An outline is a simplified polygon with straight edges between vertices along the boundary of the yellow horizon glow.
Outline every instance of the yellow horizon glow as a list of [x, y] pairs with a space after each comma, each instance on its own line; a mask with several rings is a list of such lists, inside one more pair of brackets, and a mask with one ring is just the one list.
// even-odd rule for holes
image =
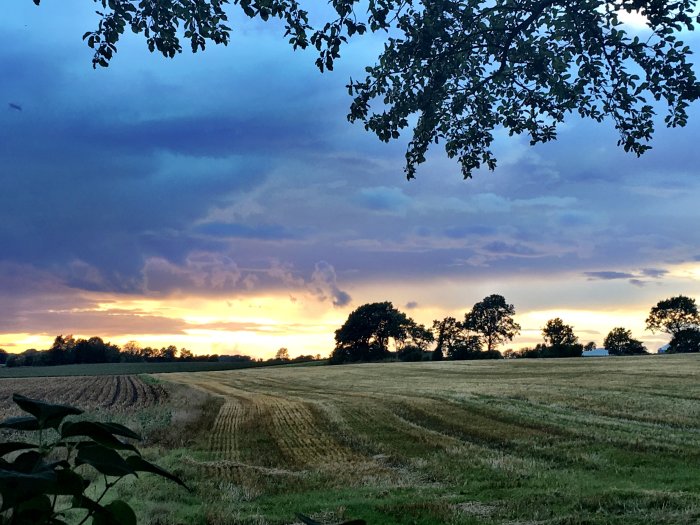
[[[291, 356], [306, 354], [328, 356], [334, 347], [334, 333], [344, 322], [350, 312], [361, 304], [388, 300], [418, 322], [430, 327], [433, 320], [451, 316], [461, 320], [476, 302], [493, 293], [501, 294], [516, 307], [516, 320], [522, 327], [521, 334], [500, 349], [532, 346], [542, 341], [541, 330], [547, 320], [557, 317], [572, 326], [582, 344], [593, 341], [600, 347], [611, 328], [621, 326], [628, 329], [653, 352], [668, 341], [666, 334], [652, 334], [645, 330], [645, 321], [650, 308], [660, 300], [679, 294], [700, 297], [700, 263], [687, 263], [670, 267], [662, 280], [652, 280], [644, 287], [631, 286], [626, 280], [591, 280], [579, 274], [529, 277], [525, 280], [516, 276], [489, 279], [447, 278], [406, 281], [380, 281], [355, 284], [347, 287], [353, 298], [353, 304], [338, 308], [305, 292], [291, 295], [288, 290], [234, 298], [191, 296], [184, 295], [160, 298], [84, 293], [96, 306], [80, 312], [103, 313], [106, 317], [116, 315], [153, 316], [180, 324], [178, 330], [147, 333], [128, 331], [113, 333], [101, 328], [97, 320], [93, 333], [72, 333], [75, 338], [99, 337], [119, 345], [134, 340], [142, 346], [160, 347], [172, 345], [187, 348], [197, 354], [245, 354], [257, 358], [272, 357], [281, 346], [287, 348]], [[37, 332], [0, 333], [0, 347], [10, 352], [21, 352], [28, 348], [45, 349], [50, 347], [56, 335]], [[67, 327], [71, 313], [66, 311]]]

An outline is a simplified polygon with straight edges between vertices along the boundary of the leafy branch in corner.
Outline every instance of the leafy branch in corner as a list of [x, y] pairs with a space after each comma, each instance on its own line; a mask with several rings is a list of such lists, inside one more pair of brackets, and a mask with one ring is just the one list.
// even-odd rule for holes
[[[250, 18], [283, 20], [284, 35], [294, 49], [315, 48], [319, 71], [331, 70], [348, 39], [370, 32], [386, 35], [385, 47], [362, 80], [350, 80], [347, 88], [352, 100], [348, 120], [361, 123], [382, 141], [397, 139], [409, 127], [413, 131], [406, 153], [405, 174], [411, 180], [431, 145], [442, 143], [449, 157], [458, 159], [465, 179], [482, 166], [494, 170], [497, 160], [491, 148], [496, 130], [528, 135], [531, 145], [556, 140], [558, 126], [573, 115], [597, 121], [611, 120], [619, 135], [618, 145], [639, 156], [649, 149], [658, 109], [668, 108], [664, 121], [668, 127], [684, 126], [688, 118], [687, 107], [700, 97], [700, 87], [690, 58], [693, 51], [678, 38], [682, 31], [692, 31], [699, 20], [696, 0], [461, 0], [332, 0], [330, 13], [311, 18], [302, 0], [93, 0], [100, 6], [98, 27], [82, 36], [94, 51], [93, 67], [107, 67], [117, 50], [118, 39], [128, 29], [145, 36], [148, 48], [171, 58], [182, 51], [181, 38], [189, 41], [192, 51], [204, 50], [207, 42], [228, 45], [231, 33], [225, 6], [236, 5]], [[622, 22], [625, 14], [641, 15], [647, 26], [640, 33]], [[325, 17], [326, 21], [314, 28], [308, 20]], [[320, 9], [314, 1], [308, 9]]]
[[[104, 503], [106, 494], [123, 478], [145, 472], [166, 478], [189, 490], [179, 477], [144, 459], [139, 452], [128, 440], [141, 440], [137, 433], [118, 423], [83, 420], [65, 420], [69, 416], [79, 416], [83, 411], [69, 405], [51, 404], [14, 393], [13, 400], [27, 415], [10, 418], [0, 422], [0, 429], [32, 433], [36, 440], [8, 441], [0, 443], [0, 494], [2, 501], [0, 508], [0, 523], [4, 525], [54, 525], [65, 524], [66, 513], [73, 510], [82, 513], [78, 525], [90, 522], [96, 525], [136, 525], [136, 516], [127, 502], [117, 499]], [[93, 469], [101, 475], [104, 485], [94, 500], [85, 493], [92, 482], [84, 475], [86, 467]]]

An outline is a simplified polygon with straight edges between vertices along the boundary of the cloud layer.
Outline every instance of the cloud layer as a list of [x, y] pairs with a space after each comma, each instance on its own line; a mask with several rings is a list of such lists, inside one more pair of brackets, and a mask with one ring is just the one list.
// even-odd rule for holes
[[[5, 308], [2, 330], [8, 333], [81, 330], [90, 324], [124, 330], [179, 332], [188, 328], [164, 318], [124, 316], [116, 310], [100, 313], [79, 311], [81, 293], [97, 293], [154, 299], [182, 295], [235, 298], [274, 293], [294, 297], [307, 295], [330, 309], [346, 308], [368, 299], [352, 291], [389, 282], [406, 284], [433, 279], [477, 281], [570, 276], [584, 288], [593, 281], [624, 282], [630, 289], [653, 283], [664, 288], [669, 267], [700, 259], [700, 243], [696, 138], [700, 129], [700, 111], [693, 109], [687, 129], [658, 130], [652, 151], [638, 160], [618, 150], [610, 123], [598, 125], [571, 118], [557, 142], [530, 149], [520, 137], [499, 137], [495, 146], [501, 162], [495, 173], [477, 173], [474, 180], [462, 182], [457, 164], [435, 150], [412, 183], [403, 180], [403, 139], [387, 146], [345, 120], [349, 102], [343, 85], [375, 57], [379, 42], [371, 37], [347, 49], [336, 72], [318, 75], [310, 53], [292, 53], [276, 31], [243, 22], [230, 47], [168, 60], [147, 53], [139, 39], [126, 36], [110, 69], [93, 71], [80, 35], [94, 24], [91, 6], [73, 1], [61, 6], [12, 5], [0, 23], [1, 106], [0, 113], [0, 268], [0, 305], [21, 299], [22, 309]], [[57, 312], [77, 307], [72, 328], [31, 316], [32, 303], [55, 300]], [[406, 308], [418, 311], [426, 301], [418, 296], [405, 298]]]

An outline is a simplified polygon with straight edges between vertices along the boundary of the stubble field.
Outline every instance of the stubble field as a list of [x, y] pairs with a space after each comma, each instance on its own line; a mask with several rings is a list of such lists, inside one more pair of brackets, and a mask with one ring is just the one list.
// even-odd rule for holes
[[211, 523], [291, 523], [296, 510], [331, 519], [364, 518], [370, 523], [603, 523], [700, 523], [700, 362], [696, 356], [653, 356], [639, 358], [581, 359], [495, 362], [405, 363], [303, 368], [285, 368], [173, 375], [166, 378], [211, 393], [223, 402], [205, 442], [206, 454], [185, 459], [211, 481], [217, 497], [207, 505]]
[[168, 391], [158, 410], [167, 412], [169, 424], [148, 445], [147, 453], [185, 478], [194, 489], [190, 495], [164, 482], [144, 476], [120, 489], [120, 496], [134, 503], [144, 523], [274, 524], [295, 523], [297, 511], [327, 523], [359, 517], [371, 524], [398, 523], [508, 524], [700, 524], [700, 361], [697, 356], [431, 363], [396, 363], [323, 367], [285, 367], [219, 372], [168, 374], [145, 383]]

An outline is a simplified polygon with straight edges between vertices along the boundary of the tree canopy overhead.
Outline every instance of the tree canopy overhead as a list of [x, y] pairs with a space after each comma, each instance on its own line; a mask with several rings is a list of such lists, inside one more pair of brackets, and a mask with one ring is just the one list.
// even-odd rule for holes
[[[387, 33], [386, 45], [374, 65], [366, 68], [366, 78], [349, 81], [348, 90], [353, 99], [348, 119], [359, 122], [385, 142], [397, 138], [410, 127], [414, 128], [406, 153], [406, 176], [413, 179], [431, 144], [441, 143], [450, 157], [458, 158], [465, 179], [482, 166], [494, 169], [497, 161], [491, 148], [496, 130], [505, 129], [511, 134], [527, 134], [532, 144], [555, 140], [558, 126], [573, 113], [600, 122], [608, 117], [619, 133], [619, 146], [638, 155], [647, 150], [654, 130], [655, 107], [667, 105], [666, 126], [685, 126], [688, 104], [700, 97], [700, 87], [690, 61], [691, 50], [677, 37], [682, 30], [694, 30], [696, 0], [428, 0], [334, 0], [331, 4], [333, 15], [318, 27], [312, 27], [308, 9], [319, 9], [318, 4], [301, 0], [94, 0], [100, 7], [98, 27], [83, 36], [94, 52], [93, 65], [106, 67], [116, 51], [119, 38], [128, 29], [144, 35], [149, 49], [171, 58], [183, 50], [181, 41], [186, 40], [193, 51], [203, 50], [208, 43], [229, 44], [230, 38], [226, 6], [232, 3], [253, 19], [279, 18], [285, 21], [285, 36], [294, 48], [315, 48], [320, 71], [332, 68], [348, 38], [370, 31]], [[648, 26], [640, 38], [620, 21], [621, 12], [644, 15]]]

